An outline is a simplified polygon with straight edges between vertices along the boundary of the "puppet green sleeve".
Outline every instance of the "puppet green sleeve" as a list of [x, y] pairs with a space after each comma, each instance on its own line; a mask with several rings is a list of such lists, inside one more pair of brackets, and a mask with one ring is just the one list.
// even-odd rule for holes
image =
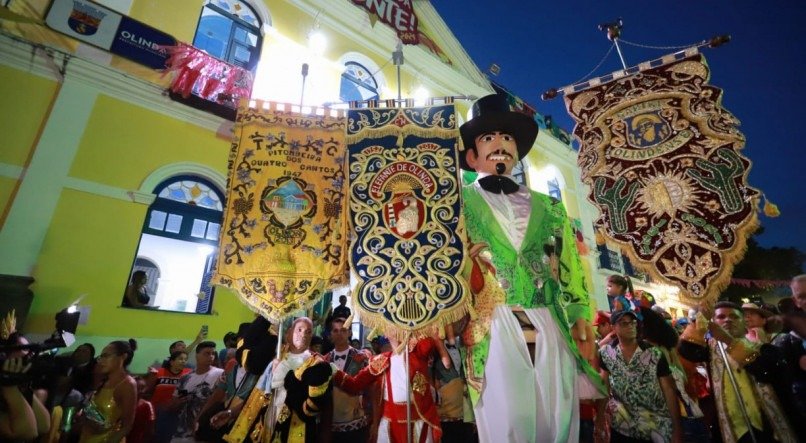
[[560, 266], [561, 302], [565, 309], [569, 324], [574, 324], [577, 319], [581, 318], [592, 321], [592, 312], [588, 292], [585, 285], [585, 276], [576, 244], [576, 238], [571, 227], [569, 219], [561, 203], [556, 203], [562, 226], [562, 248], [559, 266]]

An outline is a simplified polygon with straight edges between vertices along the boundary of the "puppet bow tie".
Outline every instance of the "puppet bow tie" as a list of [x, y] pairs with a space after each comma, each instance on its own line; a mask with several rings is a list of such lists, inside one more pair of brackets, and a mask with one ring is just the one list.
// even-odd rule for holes
[[500, 194], [498, 193], [511, 194], [517, 192], [519, 188], [518, 184], [508, 177], [496, 175], [489, 175], [478, 180], [480, 186], [486, 191], [493, 193]]
[[338, 361], [338, 360], [342, 359], [346, 360], [346, 354], [344, 355], [335, 355], [334, 360], [334, 361]]

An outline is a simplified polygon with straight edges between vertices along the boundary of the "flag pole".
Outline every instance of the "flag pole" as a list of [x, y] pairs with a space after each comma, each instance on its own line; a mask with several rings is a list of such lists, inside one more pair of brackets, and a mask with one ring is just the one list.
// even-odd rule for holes
[[717, 341], [716, 345], [720, 351], [720, 355], [725, 365], [726, 371], [737, 399], [740, 399], [738, 402], [742, 415], [751, 437], [752, 443], [758, 443], [752, 427], [744, 402], [741, 401], [741, 395], [739, 389], [732, 367], [729, 362], [724, 346], [726, 346], [721, 342]]

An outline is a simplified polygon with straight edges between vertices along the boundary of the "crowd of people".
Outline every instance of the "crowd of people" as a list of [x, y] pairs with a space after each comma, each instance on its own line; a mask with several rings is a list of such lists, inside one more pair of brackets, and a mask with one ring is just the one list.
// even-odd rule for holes
[[[467, 442], [480, 441], [467, 395], [460, 337], [428, 337], [403, 343], [393, 338], [375, 337], [365, 348], [352, 338], [348, 319], [330, 316], [320, 340], [314, 340], [314, 323], [306, 317], [296, 318], [285, 335], [280, 356], [273, 355], [278, 341], [263, 318], [250, 340], [250, 324], [242, 324], [238, 333], [227, 333], [220, 351], [203, 329], [189, 346], [180, 340], [170, 345], [168, 358], [145, 374], [133, 375], [127, 370], [138, 347], [135, 340], [109, 342], [98, 355], [92, 345], [85, 342], [64, 358], [58, 377], [26, 378], [25, 349], [6, 354], [2, 368], [0, 438], [5, 441], [115, 442], [275, 441], [406, 442], [406, 385], [404, 356], [408, 351], [410, 408], [413, 442]], [[608, 282], [609, 311], [598, 311], [593, 321], [598, 351], [590, 363], [599, 371], [609, 391], [606, 399], [580, 401], [580, 441], [795, 442], [806, 436], [806, 274], [792, 279], [792, 297], [778, 306], [748, 303], [741, 305], [723, 301], [691, 310], [686, 318], [677, 319], [631, 290], [629, 279], [612, 275]], [[15, 332], [4, 338], [5, 346], [28, 344], [23, 336]], [[255, 405], [249, 397], [270, 398]], [[254, 357], [245, 358], [248, 348]], [[244, 349], [235, 349], [240, 340]]]

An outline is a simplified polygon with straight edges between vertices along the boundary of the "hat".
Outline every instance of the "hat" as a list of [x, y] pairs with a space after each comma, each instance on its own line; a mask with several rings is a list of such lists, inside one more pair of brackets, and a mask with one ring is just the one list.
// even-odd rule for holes
[[742, 306], [742, 311], [749, 311], [756, 312], [764, 318], [767, 318], [775, 314], [773, 312], [763, 307], [760, 307], [754, 303], [744, 303]]
[[610, 322], [610, 314], [604, 311], [599, 310], [601, 311], [597, 311], [597, 313], [593, 321], [592, 326], [596, 327]]
[[475, 148], [475, 139], [482, 134], [498, 131], [512, 135], [516, 142], [519, 160], [523, 159], [532, 147], [538, 133], [538, 125], [533, 118], [525, 114], [511, 110], [506, 94], [491, 94], [476, 101], [471, 110], [472, 118], [460, 127], [460, 132], [466, 152], [459, 156], [460, 168], [467, 170], [473, 170], [466, 161], [466, 154], [467, 150]]
[[611, 313], [610, 319], [610, 323], [614, 325], [623, 317], [626, 315], [630, 315], [632, 316], [637, 320], [639, 320], [639, 317], [637, 313], [631, 310], [621, 310], [623, 311], [619, 311]]

